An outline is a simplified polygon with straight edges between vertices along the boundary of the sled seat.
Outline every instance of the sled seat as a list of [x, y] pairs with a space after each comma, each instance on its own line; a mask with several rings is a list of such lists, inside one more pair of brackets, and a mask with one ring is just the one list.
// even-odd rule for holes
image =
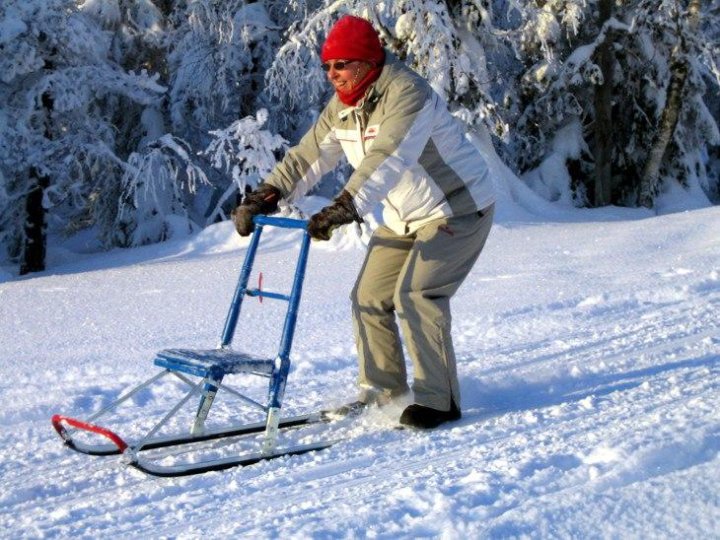
[[275, 359], [264, 359], [245, 353], [222, 348], [220, 349], [197, 350], [191, 349], [167, 349], [159, 351], [154, 361], [155, 365], [173, 371], [177, 371], [192, 375], [215, 380], [221, 380], [226, 374], [237, 374], [244, 373], [271, 377], [275, 364]]

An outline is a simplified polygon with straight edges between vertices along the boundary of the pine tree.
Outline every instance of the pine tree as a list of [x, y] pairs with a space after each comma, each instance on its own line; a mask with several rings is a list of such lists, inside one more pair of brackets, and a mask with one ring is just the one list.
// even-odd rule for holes
[[52, 231], [62, 231], [93, 213], [94, 193], [102, 192], [106, 181], [117, 177], [123, 161], [115, 152], [115, 130], [108, 120], [114, 107], [121, 107], [126, 103], [152, 104], [164, 89], [146, 74], [128, 73], [107, 59], [110, 43], [105, 34], [70, 0], [27, 1], [9, 0], [0, 9], [0, 19], [3, 28], [0, 61], [0, 100], [5, 104], [3, 114], [5, 121], [0, 124], [0, 164], [6, 184], [0, 204], [0, 245], [4, 246], [12, 260], [20, 262], [22, 272], [42, 270], [45, 264], [46, 226]]

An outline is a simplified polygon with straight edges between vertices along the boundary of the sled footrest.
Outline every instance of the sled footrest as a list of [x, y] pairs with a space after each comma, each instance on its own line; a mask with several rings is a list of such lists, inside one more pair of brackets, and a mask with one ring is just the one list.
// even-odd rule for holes
[[224, 375], [245, 373], [265, 376], [269, 377], [272, 373], [276, 363], [276, 359], [265, 359], [228, 349], [213, 349], [205, 350], [183, 349], [165, 349], [157, 353], [154, 364], [172, 371], [180, 372], [201, 377], [206, 377], [217, 380], [221, 379]]

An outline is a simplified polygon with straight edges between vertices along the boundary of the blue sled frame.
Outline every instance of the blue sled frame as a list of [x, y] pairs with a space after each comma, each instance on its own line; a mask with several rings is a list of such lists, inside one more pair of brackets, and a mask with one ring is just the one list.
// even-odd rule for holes
[[[105, 408], [84, 421], [61, 415], [53, 415], [52, 424], [67, 446], [79, 452], [94, 455], [124, 454], [129, 465], [155, 476], [182, 476], [246, 465], [281, 456], [299, 454], [326, 448], [333, 443], [325, 441], [286, 448], [278, 448], [279, 430], [325, 421], [322, 415], [317, 413], [281, 419], [280, 413], [290, 366], [290, 356], [306, 269], [310, 242], [306, 221], [279, 217], [255, 216], [255, 226], [226, 319], [219, 346], [214, 349], [167, 349], [157, 352], [154, 362], [162, 371], [136, 387]], [[184, 397], [137, 443], [129, 444], [114, 432], [93, 422], [154, 382], [170, 373], [191, 387]], [[303, 234], [290, 295], [262, 290], [260, 284], [255, 288], [249, 288], [248, 284], [264, 227], [268, 226], [302, 230]], [[263, 358], [231, 349], [243, 302], [245, 296], [274, 299], [288, 302], [277, 357]], [[237, 437], [263, 433], [259, 452], [183, 464], [164, 465], [143, 457], [141, 452], [150, 449], [183, 445], [230, 437]], [[205, 429], [205, 423], [216, 395], [221, 388], [265, 413], [265, 421], [211, 431]], [[224, 376], [241, 373], [261, 376], [269, 379], [267, 404], [262, 404], [223, 384]], [[158, 432], [191, 398], [199, 395], [200, 399], [190, 433], [171, 436], [157, 436]], [[74, 439], [71, 433], [75, 430], [91, 432], [110, 440], [105, 444], [87, 444]], [[190, 377], [200, 377], [198, 382]]]

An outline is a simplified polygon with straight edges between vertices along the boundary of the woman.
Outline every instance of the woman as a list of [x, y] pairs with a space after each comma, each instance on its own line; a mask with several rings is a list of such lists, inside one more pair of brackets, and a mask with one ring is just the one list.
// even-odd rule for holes
[[485, 160], [467, 139], [462, 128], [427, 82], [383, 49], [376, 31], [367, 20], [346, 15], [333, 26], [321, 50], [322, 65], [336, 92], [312, 128], [255, 191], [248, 195], [232, 215], [240, 235], [252, 233], [254, 214], [275, 212], [279, 198], [297, 200], [333, 168], [344, 153], [354, 170], [345, 187], [332, 203], [310, 218], [308, 229], [314, 239], [328, 240], [334, 227], [361, 220], [378, 202], [383, 204], [383, 222], [370, 239], [365, 261], [352, 293], [353, 320], [359, 358], [359, 400], [341, 409], [344, 414], [372, 404], [382, 405], [409, 391], [398, 325], [398, 320], [414, 367], [413, 403], [402, 412], [400, 423], [410, 427], [428, 429], [460, 418], [460, 394], [451, 335], [450, 299], [471, 269], [483, 247], [492, 225], [494, 198]]

